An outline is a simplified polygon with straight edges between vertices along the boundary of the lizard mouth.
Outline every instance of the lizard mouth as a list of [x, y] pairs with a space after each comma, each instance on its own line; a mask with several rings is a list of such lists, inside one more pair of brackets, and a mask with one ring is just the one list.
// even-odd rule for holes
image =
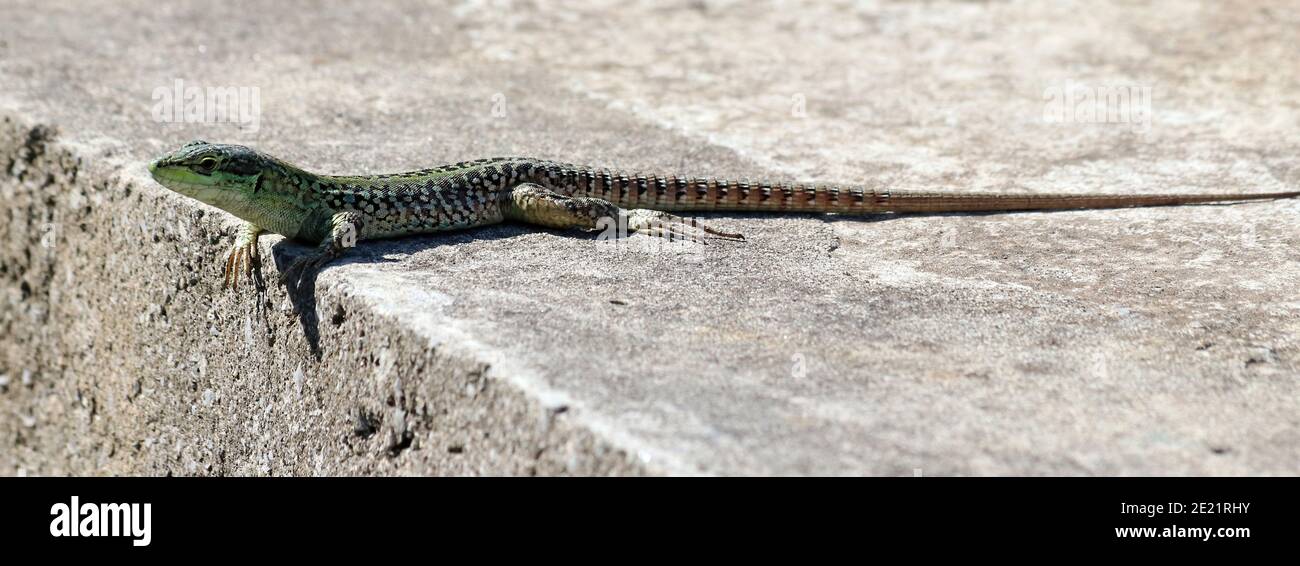
[[168, 189], [178, 193], [201, 201], [211, 205], [217, 205], [225, 191], [211, 182], [211, 178], [198, 175], [185, 168], [180, 168], [164, 165], [159, 159], [148, 164], [149, 174], [160, 184]]

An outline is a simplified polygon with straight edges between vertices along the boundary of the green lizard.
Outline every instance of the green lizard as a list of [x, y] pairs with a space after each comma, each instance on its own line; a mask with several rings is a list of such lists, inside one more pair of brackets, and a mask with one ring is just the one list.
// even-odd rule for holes
[[296, 260], [282, 275], [283, 282], [296, 281], [306, 269], [321, 267], [364, 239], [396, 237], [475, 227], [511, 220], [555, 228], [598, 229], [624, 215], [628, 230], [668, 238], [703, 242], [708, 239], [743, 240], [741, 235], [716, 230], [669, 213], [675, 211], [747, 211], [857, 214], [900, 212], [1002, 211], [1150, 206], [1300, 197], [1300, 191], [1247, 194], [1169, 194], [1139, 195], [1029, 194], [871, 190], [860, 187], [760, 182], [623, 173], [529, 158], [507, 157], [475, 160], [404, 173], [383, 175], [333, 176], [312, 173], [247, 147], [194, 141], [149, 163], [151, 176], [168, 189], [230, 212], [246, 222], [224, 263], [223, 276], [227, 286], [238, 286], [240, 270], [250, 274], [258, 254], [257, 239], [265, 231], [320, 245], [314, 252]]

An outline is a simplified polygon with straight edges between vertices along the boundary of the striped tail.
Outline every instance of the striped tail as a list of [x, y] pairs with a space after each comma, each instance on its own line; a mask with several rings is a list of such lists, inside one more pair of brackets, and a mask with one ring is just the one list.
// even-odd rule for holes
[[563, 193], [603, 198], [625, 208], [644, 208], [667, 211], [754, 211], [862, 214], [889, 212], [959, 212], [1113, 208], [1159, 206], [1290, 198], [1300, 196], [1300, 191], [1247, 194], [1071, 194], [1067, 193], [1029, 194], [892, 190], [870, 190], [860, 187], [740, 181], [722, 179], [630, 174], [569, 166], [553, 166], [550, 177], [539, 181]]
[[528, 163], [533, 182], [565, 194], [595, 197], [610, 201], [624, 208], [643, 208], [664, 211], [753, 211], [864, 214], [891, 212], [964, 212], [1117, 208], [1280, 199], [1300, 196], [1300, 191], [1241, 194], [1077, 194], [1063, 193], [1029, 194], [892, 190], [869, 190], [862, 187], [843, 187], [835, 185], [734, 181], [724, 179], [634, 174], [543, 161]]

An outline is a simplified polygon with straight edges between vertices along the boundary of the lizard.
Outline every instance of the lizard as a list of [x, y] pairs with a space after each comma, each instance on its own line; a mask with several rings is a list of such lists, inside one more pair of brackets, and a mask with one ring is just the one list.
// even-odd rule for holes
[[267, 231], [318, 246], [314, 251], [295, 260], [281, 275], [281, 282], [296, 282], [307, 269], [319, 269], [362, 241], [463, 229], [511, 221], [559, 229], [596, 230], [623, 216], [628, 231], [701, 243], [716, 240], [743, 241], [743, 235], [719, 230], [672, 213], [719, 211], [847, 214], [977, 212], [1116, 208], [1292, 198], [1300, 191], [1236, 194], [1087, 194], [874, 190], [859, 186], [755, 181], [624, 172], [523, 157], [502, 157], [473, 160], [396, 174], [341, 176], [314, 173], [246, 146], [193, 141], [148, 163], [149, 174], [167, 189], [224, 210], [245, 221], [222, 267], [223, 286], [237, 287], [241, 270], [249, 276], [258, 260], [258, 237]]

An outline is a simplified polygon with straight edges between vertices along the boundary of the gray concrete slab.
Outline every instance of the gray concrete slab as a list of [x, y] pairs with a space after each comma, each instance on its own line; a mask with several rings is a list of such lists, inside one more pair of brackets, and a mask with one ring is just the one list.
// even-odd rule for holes
[[[566, 473], [978, 475], [1295, 474], [1300, 456], [1300, 262], [1297, 201], [1116, 211], [852, 218], [718, 214], [710, 221], [750, 238], [742, 244], [663, 246], [640, 236], [612, 245], [587, 236], [509, 225], [443, 236], [371, 243], [318, 277], [314, 313], [294, 315], [282, 290], [222, 292], [216, 275], [231, 217], [168, 193], [147, 179], [144, 160], [192, 138], [246, 143], [324, 173], [389, 172], [460, 159], [517, 154], [626, 168], [739, 177], [838, 181], [910, 189], [1057, 192], [1279, 191], [1300, 183], [1300, 68], [1293, 59], [1299, 26], [1283, 2], [1050, 3], [679, 3], [559, 5], [385, 2], [347, 7], [312, 3], [126, 3], [93, 11], [76, 2], [12, 0], [0, 7], [0, 158], [7, 236], [1, 248], [0, 472], [14, 474], [269, 474]], [[156, 121], [154, 91], [179, 81], [194, 87], [255, 87], [261, 103], [257, 126]], [[1135, 105], [1104, 119], [1052, 101], [1062, 93], [1136, 93]], [[304, 248], [272, 238], [263, 245], [281, 263]]]

